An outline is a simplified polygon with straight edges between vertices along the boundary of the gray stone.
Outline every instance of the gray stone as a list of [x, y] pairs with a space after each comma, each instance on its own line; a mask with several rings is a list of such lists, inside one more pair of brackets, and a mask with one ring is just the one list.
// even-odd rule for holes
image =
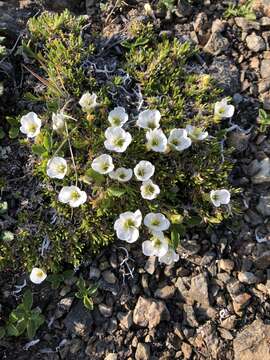
[[74, 307], [73, 306], [65, 319], [64, 318], [64, 323], [68, 331], [76, 335], [80, 336], [84, 336], [89, 335], [89, 334], [92, 330], [93, 319], [92, 318], [91, 312], [84, 307], [81, 301], [79, 301]]
[[197, 322], [193, 308], [193, 306], [192, 305], [184, 304], [183, 307], [184, 312], [183, 315], [183, 320], [185, 324], [191, 327], [198, 327], [198, 322]]
[[136, 325], [143, 327], [149, 327], [149, 329], [155, 328], [162, 320], [169, 320], [170, 316], [169, 312], [164, 302], [159, 300], [155, 300], [150, 298], [145, 298], [141, 296], [138, 300], [133, 313], [133, 320]]
[[212, 33], [206, 45], [204, 46], [203, 50], [206, 52], [216, 56], [219, 55], [227, 50], [229, 46], [229, 42], [228, 39], [223, 36], [218, 32], [213, 32], [215, 33]]
[[109, 353], [105, 358], [104, 360], [117, 360], [118, 358], [117, 354], [113, 353]]
[[260, 20], [260, 24], [262, 27], [266, 26], [266, 27], [270, 26], [270, 17], [262, 17]]
[[263, 252], [260, 256], [259, 255], [255, 261], [255, 265], [258, 269], [262, 269], [263, 270], [268, 268], [269, 266], [270, 268], [270, 250]]
[[107, 318], [111, 317], [112, 316], [113, 310], [112, 306], [106, 305], [108, 304], [99, 304], [98, 307], [99, 311], [101, 314], [103, 316]]
[[185, 282], [184, 282], [182, 277], [178, 277], [177, 282], [176, 280], [175, 286], [177, 287], [182, 298], [184, 301], [188, 296], [188, 290], [186, 285]]
[[263, 15], [269, 17], [270, 17], [270, 0], [255, 0], [252, 2], [252, 6], [254, 10], [258, 11]]
[[219, 260], [218, 264], [220, 269], [225, 271], [227, 272], [231, 272], [234, 268], [234, 261], [229, 259], [223, 259]]
[[130, 311], [127, 313], [123, 313], [121, 312], [117, 314], [117, 317], [120, 322], [120, 327], [124, 330], [129, 330], [133, 323], [133, 313], [134, 312]]
[[240, 85], [239, 72], [233, 61], [228, 59], [227, 56], [223, 55], [222, 56], [216, 57], [209, 68], [210, 75], [216, 80], [218, 86], [225, 90], [227, 93], [232, 95], [240, 91]]
[[209, 23], [207, 15], [205, 12], [200, 12], [196, 17], [196, 18], [193, 24], [194, 30], [194, 31], [198, 33], [204, 31], [209, 27]]
[[270, 196], [265, 196], [261, 195], [260, 198], [259, 202], [257, 206], [257, 210], [264, 216], [270, 216]]
[[248, 293], [241, 293], [233, 298], [233, 306], [235, 313], [239, 315], [244, 308], [249, 304], [251, 297], [252, 296]]
[[262, 98], [263, 104], [263, 108], [266, 110], [270, 110], [270, 93], [268, 90], [268, 92], [263, 94]]
[[99, 279], [101, 272], [98, 268], [94, 267], [91, 266], [90, 268], [89, 275], [89, 279], [94, 280], [95, 280]]
[[117, 279], [113, 272], [112, 272], [108, 270], [107, 270], [103, 272], [102, 275], [103, 279], [108, 283], [111, 284], [115, 284], [117, 281]]
[[258, 184], [270, 182], [270, 160], [267, 156], [267, 158], [265, 158], [259, 162], [258, 160], [255, 160], [254, 167], [256, 164], [257, 173], [251, 179], [254, 184]]
[[154, 295], [156, 298], [165, 299], [169, 299], [173, 297], [176, 289], [174, 288], [176, 287], [172, 286], [166, 285], [165, 287], [159, 288], [155, 291]]
[[270, 59], [263, 59], [261, 62], [260, 73], [262, 78], [269, 78], [270, 76]]
[[254, 284], [259, 282], [259, 280], [257, 276], [251, 272], [245, 271], [247, 272], [239, 272], [238, 275], [238, 279], [241, 283], [250, 284], [248, 285]]
[[259, 52], [265, 50], [265, 43], [262, 37], [261, 37], [257, 35], [253, 32], [252, 34], [247, 36], [246, 38], [246, 42], [249, 49], [254, 52]]
[[200, 274], [191, 278], [191, 286], [189, 292], [189, 297], [194, 301], [198, 302], [203, 307], [209, 307], [210, 303], [209, 302], [208, 287], [208, 283], [206, 275], [203, 273]]
[[248, 32], [248, 31], [253, 29], [256, 30], [260, 30], [260, 23], [256, 21], [252, 21], [247, 19], [248, 18], [240, 17], [235, 17], [234, 20], [237, 26], [241, 28], [243, 31]]
[[70, 310], [72, 304], [74, 299], [73, 297], [66, 297], [62, 299], [61, 299], [59, 303], [57, 304], [57, 308], [55, 314], [55, 319], [57, 319], [61, 317]]
[[270, 77], [263, 79], [259, 81], [258, 85], [258, 89], [260, 94], [264, 93], [269, 90], [270, 90]]
[[245, 326], [243, 330], [237, 333], [236, 337], [233, 342], [233, 347], [234, 351], [235, 359], [240, 360], [263, 360], [270, 359], [270, 325], [265, 324], [260, 320], [258, 319], [249, 325]]
[[135, 359], [138, 360], [149, 360], [150, 358], [150, 348], [149, 344], [142, 343], [138, 343], [135, 355]]
[[149, 256], [147, 260], [144, 268], [147, 273], [151, 275], [155, 272], [155, 270], [157, 263], [157, 257], [153, 256]]

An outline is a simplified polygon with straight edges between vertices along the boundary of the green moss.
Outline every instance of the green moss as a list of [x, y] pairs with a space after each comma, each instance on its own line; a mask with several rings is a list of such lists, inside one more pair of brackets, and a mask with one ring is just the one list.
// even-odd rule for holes
[[[105, 81], [85, 73], [81, 65], [87, 57], [96, 55], [93, 44], [86, 46], [79, 33], [84, 22], [66, 12], [61, 15], [44, 14], [30, 21], [29, 41], [24, 48], [36, 61], [36, 68], [46, 80], [46, 89], [36, 100], [44, 104], [42, 133], [35, 139], [36, 164], [33, 172], [42, 185], [39, 195], [42, 200], [38, 208], [19, 212], [17, 238], [11, 251], [18, 259], [17, 265], [30, 268], [34, 265], [39, 265], [55, 272], [60, 270], [62, 264], [69, 263], [76, 266], [103, 247], [115, 240], [113, 224], [120, 213], [140, 209], [144, 215], [151, 211], [162, 212], [173, 222], [171, 238], [176, 239], [191, 226], [206, 228], [210, 224], [219, 223], [230, 215], [226, 208], [214, 209], [209, 200], [209, 193], [211, 189], [228, 188], [233, 192], [227, 179], [232, 168], [229, 151], [224, 151], [223, 163], [220, 142], [224, 136], [217, 119], [213, 118], [213, 105], [221, 94], [208, 75], [192, 73], [193, 59], [197, 51], [188, 43], [181, 44], [178, 40], [160, 39], [151, 24], [132, 23], [129, 30], [130, 40], [123, 41], [124, 55], [119, 59], [118, 68], [124, 70], [141, 90], [145, 105], [150, 108], [156, 108], [162, 113], [161, 126], [167, 137], [171, 129], [185, 127], [188, 123], [206, 129], [212, 135], [211, 139], [194, 144], [184, 152], [155, 153], [145, 148], [145, 132], [133, 126], [129, 127], [133, 140], [127, 151], [121, 154], [113, 153], [115, 167], [134, 167], [139, 160], [147, 159], [157, 167], [153, 180], [161, 187], [161, 194], [153, 202], [142, 199], [140, 193], [140, 183], [134, 180], [122, 185], [104, 176], [95, 173], [91, 168], [92, 159], [106, 151], [103, 146], [105, 129], [109, 126], [107, 118], [110, 110], [121, 102], [113, 98], [112, 90], [120, 93], [125, 85], [123, 78], [116, 71]], [[80, 185], [90, 195], [87, 203], [73, 210], [56, 199], [62, 186], [74, 184], [76, 180], [66, 135], [51, 133], [51, 114], [70, 100], [69, 115], [77, 120], [67, 118], [67, 125]], [[69, 160], [69, 173], [62, 181], [49, 179], [46, 174], [46, 162], [56, 153]], [[99, 107], [86, 116], [76, 104], [84, 91], [97, 92]], [[139, 115], [132, 101], [121, 95], [121, 101], [126, 104], [132, 121]], [[50, 248], [40, 257], [41, 243], [47, 238], [50, 242]], [[0, 255], [6, 259], [11, 255], [0, 247]], [[142, 226], [140, 233], [142, 238], [148, 235]]]

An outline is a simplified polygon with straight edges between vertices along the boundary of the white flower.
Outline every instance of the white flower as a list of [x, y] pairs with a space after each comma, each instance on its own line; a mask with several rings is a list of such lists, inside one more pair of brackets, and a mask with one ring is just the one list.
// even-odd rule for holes
[[142, 128], [147, 129], [153, 130], [159, 128], [160, 126], [159, 122], [160, 122], [161, 115], [159, 111], [157, 110], [144, 110], [139, 114], [138, 119], [136, 123], [136, 125]]
[[92, 169], [101, 174], [107, 174], [114, 170], [114, 166], [113, 161], [111, 156], [106, 154], [103, 154], [98, 157], [94, 159], [91, 166], [92, 166]]
[[144, 221], [144, 225], [148, 227], [151, 231], [163, 231], [167, 230], [170, 226], [170, 222], [169, 221], [163, 214], [159, 213], [149, 213], [145, 216]]
[[155, 130], [151, 130], [146, 133], [147, 143], [147, 148], [156, 152], [165, 152], [167, 147], [167, 139], [165, 135], [161, 129], [153, 129]]
[[42, 269], [34, 267], [31, 272], [29, 277], [30, 277], [31, 282], [33, 282], [35, 284], [39, 284], [43, 282], [46, 279], [47, 275]]
[[136, 165], [134, 169], [134, 173], [138, 181], [146, 181], [150, 179], [153, 175], [155, 171], [155, 167], [152, 163], [148, 161], [142, 160]]
[[233, 116], [234, 112], [234, 106], [232, 105], [228, 105], [227, 102], [227, 98], [225, 98], [218, 102], [215, 103], [214, 112], [215, 115], [220, 117], [223, 118], [229, 118]]
[[229, 191], [225, 189], [220, 189], [222, 190], [212, 190], [210, 193], [210, 198], [214, 206], [218, 207], [222, 204], [228, 204], [230, 201], [230, 193]]
[[81, 190], [76, 186], [64, 186], [61, 190], [58, 196], [58, 200], [63, 203], [67, 203], [68, 204], [72, 207], [77, 207], [81, 205], [86, 202], [87, 198], [87, 193]]
[[173, 262], [177, 262], [179, 259], [179, 255], [171, 248], [169, 248], [166, 254], [162, 256], [159, 257], [159, 262], [164, 264], [169, 265], [173, 264]]
[[123, 107], [116, 107], [111, 111], [110, 112], [108, 118], [108, 120], [110, 123], [112, 127], [122, 127], [128, 120], [128, 115]]
[[153, 231], [151, 240], [144, 241], [142, 244], [142, 251], [145, 256], [156, 256], [161, 257], [163, 256], [167, 253], [168, 249], [168, 242], [163, 233], [164, 232], [154, 232]]
[[151, 200], [155, 199], [159, 194], [160, 193], [160, 189], [158, 185], [154, 184], [151, 179], [148, 180], [143, 182], [141, 187], [140, 188], [141, 194], [143, 199]]
[[192, 141], [191, 140], [187, 135], [187, 131], [184, 129], [174, 129], [170, 131], [170, 134], [168, 140], [168, 144], [174, 149], [178, 151], [182, 151], [186, 149], [191, 146]]
[[52, 178], [63, 179], [67, 172], [67, 163], [65, 159], [61, 157], [55, 157], [48, 161], [47, 166], [47, 175]]
[[109, 177], [112, 179], [116, 180], [120, 182], [125, 182], [129, 181], [132, 177], [133, 172], [132, 169], [129, 169], [121, 167], [117, 169], [116, 170], [109, 173]]
[[113, 151], [121, 153], [125, 151], [129, 145], [131, 143], [132, 139], [131, 135], [120, 127], [110, 127], [105, 131], [105, 135], [106, 139], [104, 143], [105, 148], [111, 151]]
[[29, 112], [29, 113], [21, 117], [20, 123], [21, 123], [20, 131], [25, 134], [26, 134], [28, 138], [32, 138], [36, 136], [40, 133], [41, 124], [41, 120], [38, 118], [37, 114], [33, 112]]
[[188, 135], [192, 140], [197, 141], [201, 141], [207, 138], [208, 137], [208, 133], [207, 131], [203, 131], [203, 129], [201, 128], [190, 125], [188, 125], [186, 126], [186, 130], [188, 134]]
[[88, 112], [90, 111], [97, 106], [97, 101], [96, 103], [97, 97], [98, 96], [94, 93], [90, 94], [91, 93], [87, 92], [83, 94], [79, 101], [80, 106], [81, 106], [83, 111]]
[[64, 129], [65, 125], [65, 117], [63, 113], [59, 112], [52, 114], [52, 121], [53, 125], [52, 126], [54, 131], [60, 132]]
[[142, 219], [142, 215], [140, 210], [138, 210], [134, 212], [127, 212], [120, 214], [119, 218], [115, 221], [114, 226], [114, 230], [116, 231], [118, 239], [131, 243], [135, 242], [138, 238], [139, 236], [139, 232], [138, 228], [140, 227]]

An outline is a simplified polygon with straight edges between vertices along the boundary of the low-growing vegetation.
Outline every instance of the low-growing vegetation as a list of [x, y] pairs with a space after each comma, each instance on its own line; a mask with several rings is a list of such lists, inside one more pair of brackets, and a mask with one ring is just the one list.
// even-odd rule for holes
[[[16, 256], [15, 266], [22, 266], [30, 270], [35, 266], [54, 272], [59, 271], [65, 263], [77, 266], [101, 248], [121, 237], [116, 222], [121, 214], [139, 210], [141, 214], [137, 225], [129, 223], [132, 228], [139, 228], [141, 241], [148, 241], [152, 231], [145, 218], [147, 214], [162, 214], [169, 222], [169, 226], [163, 229], [166, 235], [152, 239], [155, 244], [165, 242], [167, 251], [175, 252], [179, 242], [192, 227], [206, 230], [214, 224], [219, 224], [234, 211], [234, 199], [228, 204], [235, 191], [230, 185], [228, 179], [232, 166], [230, 151], [221, 147], [226, 135], [226, 121], [227, 101], [214, 110], [214, 106], [222, 97], [208, 74], [195, 72], [196, 50], [191, 44], [159, 37], [150, 23], [132, 22], [124, 40], [118, 41], [121, 51], [117, 53], [98, 46], [102, 40], [95, 34], [84, 38], [84, 17], [76, 18], [66, 11], [60, 15], [45, 13], [29, 22], [29, 32], [20, 50], [30, 60], [26, 68], [42, 86], [41, 92], [30, 90], [24, 94], [31, 110], [36, 109], [35, 114], [26, 110], [20, 124], [16, 118], [12, 123], [14, 128], [21, 126], [21, 132], [28, 135], [20, 137], [21, 147], [28, 147], [33, 154], [32, 172], [38, 183], [28, 204], [18, 212], [14, 239], [10, 241], [1, 240], [0, 253], [0, 264], [3, 269]], [[115, 173], [108, 176], [107, 171], [98, 171], [93, 164], [103, 154], [110, 155], [115, 169], [122, 168], [133, 170], [140, 161], [148, 161], [155, 167], [150, 190], [134, 175], [124, 183]], [[117, 144], [109, 120], [111, 111], [120, 106], [128, 120], [116, 128], [126, 139]], [[145, 109], [156, 111], [160, 117], [157, 125], [149, 129], [139, 125], [138, 120]], [[56, 175], [48, 170], [56, 157], [63, 159], [60, 165], [63, 176]], [[89, 291], [80, 286], [79, 297], [92, 306], [87, 296]], [[161, 151], [156, 142], [156, 132], [160, 135], [165, 145]], [[144, 194], [153, 189], [153, 185], [159, 186], [153, 197]], [[214, 192], [225, 188], [228, 194]], [[187, 147], [178, 147], [183, 139]], [[123, 151], [124, 141], [129, 142]], [[144, 217], [145, 227], [140, 226]]]

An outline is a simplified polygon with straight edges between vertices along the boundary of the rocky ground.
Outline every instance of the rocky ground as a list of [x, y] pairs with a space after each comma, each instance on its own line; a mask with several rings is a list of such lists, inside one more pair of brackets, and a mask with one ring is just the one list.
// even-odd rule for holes
[[[256, 123], [259, 106], [270, 111], [270, 0], [254, 1], [257, 20], [249, 20], [243, 17], [223, 18], [229, 1], [198, 1], [196, 6], [188, 5], [180, 0], [175, 14], [157, 12], [153, 14], [153, 20], [167, 35], [192, 40], [200, 49], [199, 59], [205, 71], [215, 78], [227, 95], [231, 96], [238, 109], [228, 141], [235, 149], [235, 166], [231, 178], [232, 183], [241, 189], [242, 203], [239, 216], [202, 238], [195, 232], [183, 240], [178, 250], [181, 260], [173, 267], [160, 267], [154, 258], [146, 259], [132, 247], [124, 249], [117, 243], [89, 262], [83, 271], [85, 276], [98, 282], [99, 288], [94, 311], [88, 312], [74, 296], [74, 278], [69, 279], [57, 291], [44, 284], [38, 291], [39, 304], [46, 316], [47, 322], [36, 335], [34, 342], [28, 344], [26, 339], [19, 339], [13, 342], [5, 339], [0, 341], [0, 353], [3, 359], [54, 359], [103, 359], [110, 360], [123, 359], [150, 360], [188, 359], [265, 360], [270, 359], [270, 261], [269, 220], [270, 210], [270, 154], [269, 131], [260, 132]], [[0, 1], [0, 33], [4, 28], [10, 44], [11, 55], [0, 63], [0, 78], [10, 79], [9, 88], [0, 107], [0, 113], [8, 105], [11, 112], [16, 111], [14, 99], [20, 95], [21, 78], [17, 76], [19, 64], [12, 62], [13, 46], [24, 29], [27, 18], [41, 11], [43, 7], [57, 12], [67, 7], [76, 13], [87, 14], [105, 36], [122, 31], [131, 17], [143, 15], [143, 1], [126, 1], [120, 9], [108, 8], [106, 14], [99, 12], [99, 2], [90, 0], [82, 1], [39, 1], [22, 0], [18, 1]], [[0, 303], [15, 304], [14, 285], [23, 283], [23, 278], [5, 272], [0, 280], [1, 288]], [[11, 143], [2, 148], [6, 160], [12, 158], [12, 149], [17, 144]], [[16, 162], [13, 176], [16, 176]]]

